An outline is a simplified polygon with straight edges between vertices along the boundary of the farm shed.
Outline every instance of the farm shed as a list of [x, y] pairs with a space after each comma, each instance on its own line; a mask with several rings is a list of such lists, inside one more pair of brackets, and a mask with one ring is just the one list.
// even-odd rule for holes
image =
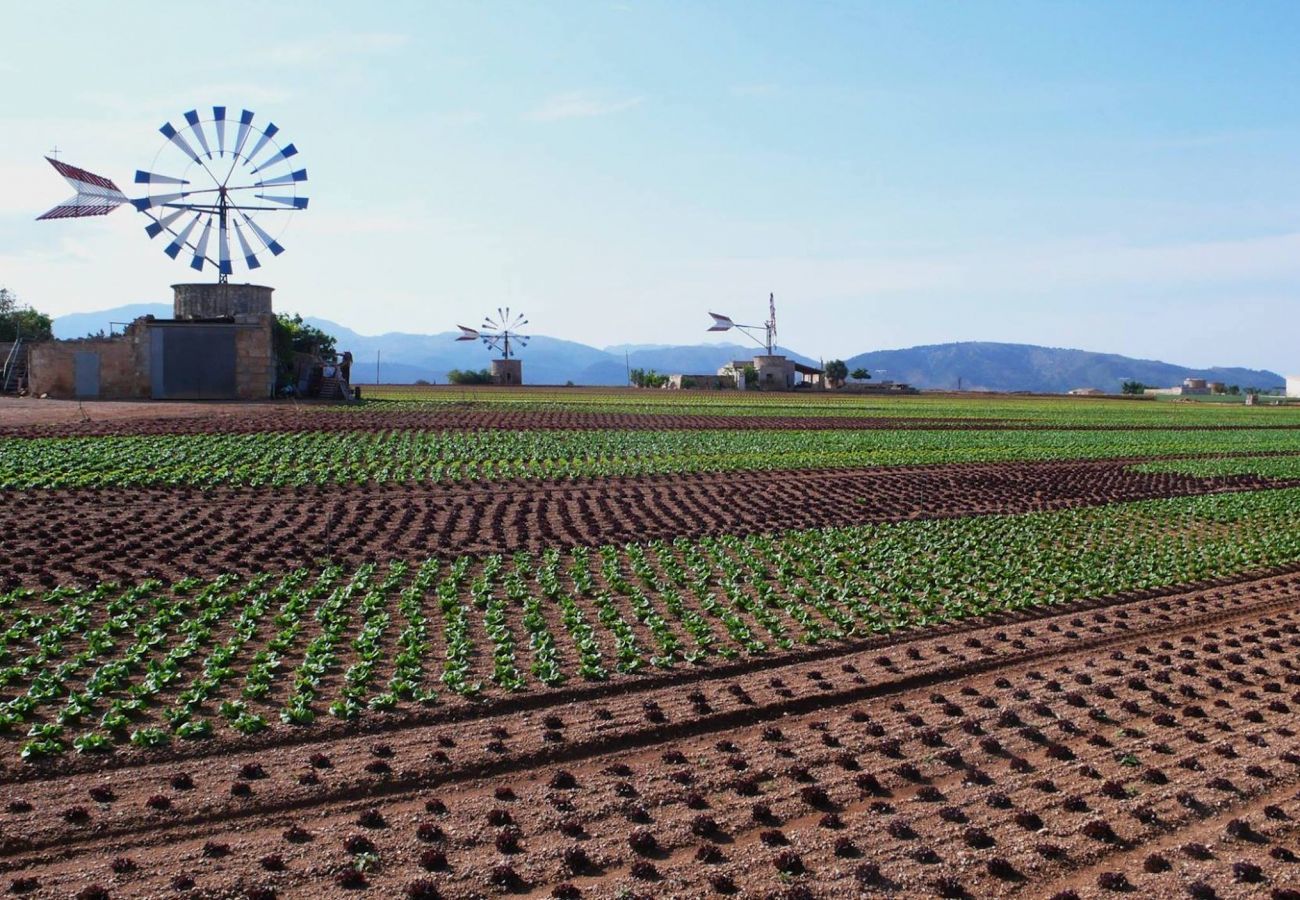
[[31, 394], [65, 398], [100, 399], [263, 399], [273, 395], [275, 376], [271, 288], [252, 285], [205, 284], [173, 286], [175, 319], [157, 319], [148, 315], [132, 322], [121, 335], [43, 342], [31, 345], [29, 353], [29, 382]]

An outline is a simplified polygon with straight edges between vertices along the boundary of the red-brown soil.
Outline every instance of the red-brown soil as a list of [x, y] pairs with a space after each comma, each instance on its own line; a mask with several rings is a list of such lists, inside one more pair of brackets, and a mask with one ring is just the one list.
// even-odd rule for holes
[[783, 471], [457, 485], [327, 486], [287, 489], [100, 489], [14, 492], [4, 495], [5, 516], [0, 517], [0, 586], [115, 580], [281, 570], [327, 558], [343, 563], [586, 545], [715, 533], [744, 534], [835, 525], [1058, 509], [1144, 499], [1274, 487], [1284, 483], [1253, 476], [1202, 478], [1177, 474], [1144, 474], [1129, 470], [1125, 461], [962, 464], [914, 468]]
[[313, 432], [419, 430], [430, 431], [523, 429], [542, 430], [815, 430], [1067, 430], [1092, 431], [1169, 430], [1300, 429], [1300, 426], [1262, 422], [1237, 425], [1060, 425], [999, 419], [954, 417], [938, 418], [879, 416], [720, 415], [566, 410], [480, 408], [473, 403], [432, 405], [426, 410], [370, 408], [347, 409], [314, 403], [187, 403], [28, 401], [0, 397], [0, 437], [113, 436], [177, 434], [216, 434], [308, 431]]
[[[840, 649], [834, 655], [624, 683], [600, 697], [559, 691], [538, 707], [488, 708], [436, 722], [314, 742], [178, 758], [163, 754], [126, 757], [96, 771], [6, 781], [0, 821], [0, 864], [6, 883], [35, 897], [69, 897], [99, 885], [106, 896], [653, 896], [838, 897], [889, 894], [912, 897], [1110, 896], [1109, 884], [1156, 897], [1179, 897], [1201, 879], [1220, 897], [1285, 897], [1300, 885], [1300, 746], [1300, 575], [1288, 574], [950, 628], [908, 639]], [[340, 876], [359, 862], [365, 876]]]

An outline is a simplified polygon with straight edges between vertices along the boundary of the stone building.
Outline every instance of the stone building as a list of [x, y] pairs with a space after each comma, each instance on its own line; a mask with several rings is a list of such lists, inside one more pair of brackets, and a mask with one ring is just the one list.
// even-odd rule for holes
[[29, 346], [29, 393], [38, 396], [95, 399], [264, 399], [274, 394], [276, 371], [270, 286], [205, 283], [174, 285], [173, 319], [158, 319], [150, 315], [136, 320], [119, 336], [40, 342]]

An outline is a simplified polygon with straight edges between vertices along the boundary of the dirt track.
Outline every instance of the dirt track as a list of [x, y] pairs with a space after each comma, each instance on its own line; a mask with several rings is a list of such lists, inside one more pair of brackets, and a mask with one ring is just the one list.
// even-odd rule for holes
[[[712, 896], [844, 897], [880, 892], [916, 896], [1110, 895], [1100, 884], [1125, 883], [1151, 897], [1185, 896], [1188, 883], [1204, 878], [1221, 897], [1254, 897], [1297, 887], [1300, 766], [1294, 739], [1300, 723], [1300, 575], [1290, 574], [960, 628], [722, 676], [704, 669], [678, 685], [644, 684], [595, 701], [558, 695], [550, 706], [317, 743], [174, 760], [141, 758], [129, 767], [6, 786], [0, 866], [35, 896], [66, 897], [95, 884], [112, 896], [170, 895], [188, 877], [200, 896], [346, 896], [365, 886], [372, 896], [489, 896], [507, 891], [535, 896]], [[341, 876], [367, 851], [376, 854], [365, 877]]]
[[582, 482], [519, 482], [469, 486], [316, 487], [299, 489], [105, 489], [19, 492], [4, 498], [7, 514], [0, 522], [0, 545], [8, 550], [0, 563], [0, 583], [43, 584], [104, 579], [132, 582], [142, 578], [282, 570], [328, 558], [342, 562], [540, 549], [716, 533], [744, 534], [835, 525], [1058, 509], [1143, 499], [1279, 486], [1280, 482], [1249, 476], [1206, 479], [1174, 474], [1140, 474], [1115, 461], [954, 465], [912, 468], [765, 472], [599, 479]]

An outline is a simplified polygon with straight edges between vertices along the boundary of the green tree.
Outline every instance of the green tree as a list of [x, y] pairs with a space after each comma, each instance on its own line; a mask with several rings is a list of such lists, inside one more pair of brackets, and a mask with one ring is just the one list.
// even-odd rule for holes
[[1142, 395], [1146, 390], [1146, 385], [1141, 382], [1134, 380], [1127, 380], [1123, 382], [1121, 389], [1122, 393], [1126, 395]]
[[51, 317], [28, 307], [20, 306], [17, 295], [5, 288], [0, 287], [0, 341], [10, 342], [20, 338], [24, 340], [48, 340], [53, 338]]
[[745, 387], [748, 390], [755, 390], [759, 389], [757, 369], [751, 364], [747, 364], [742, 369]]
[[851, 373], [851, 377], [855, 380], [863, 381], [871, 379], [870, 370], [862, 367], [854, 369]]
[[842, 385], [848, 376], [848, 368], [846, 363], [841, 360], [836, 359], [828, 361], [825, 365], [825, 374], [829, 382], [833, 385]]
[[273, 346], [277, 362], [277, 385], [282, 386], [291, 384], [295, 374], [294, 354], [303, 353], [332, 358], [336, 349], [336, 338], [314, 326], [304, 323], [301, 315], [279, 313], [273, 323]]
[[484, 385], [493, 383], [491, 372], [487, 369], [482, 369], [477, 371], [453, 369], [448, 372], [448, 383], [458, 385]]
[[1226, 393], [1230, 395], [1236, 396], [1241, 394], [1241, 389], [1239, 385], [1231, 385], [1226, 388]]
[[658, 373], [653, 369], [646, 370], [641, 368], [631, 369], [629, 376], [633, 385], [642, 388], [659, 388], [668, 383], [669, 377]]

